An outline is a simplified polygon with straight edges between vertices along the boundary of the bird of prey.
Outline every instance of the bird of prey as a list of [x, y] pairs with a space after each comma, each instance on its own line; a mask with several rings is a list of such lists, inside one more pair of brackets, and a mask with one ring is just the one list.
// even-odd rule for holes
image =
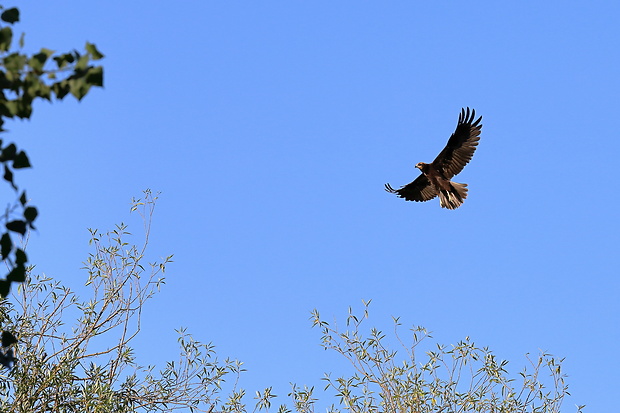
[[441, 208], [454, 209], [459, 207], [467, 197], [467, 184], [451, 182], [451, 178], [461, 172], [465, 165], [471, 160], [479, 142], [482, 127], [481, 123], [482, 117], [475, 120], [475, 110], [467, 108], [461, 111], [455, 132], [451, 135], [446, 146], [431, 164], [420, 162], [415, 166], [423, 173], [412, 182], [398, 189], [393, 189], [389, 183], [385, 185], [385, 190], [409, 201], [425, 202], [439, 195]]

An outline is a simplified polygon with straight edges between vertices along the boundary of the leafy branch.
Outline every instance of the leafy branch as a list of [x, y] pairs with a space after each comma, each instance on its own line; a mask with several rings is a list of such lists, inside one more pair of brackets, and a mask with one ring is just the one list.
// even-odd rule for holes
[[[389, 347], [387, 335], [375, 328], [371, 328], [367, 333], [363, 333], [362, 324], [369, 316], [368, 307], [371, 302], [365, 302], [363, 313], [359, 316], [350, 309], [344, 330], [325, 321], [315, 309], [312, 313], [311, 320], [322, 332], [322, 346], [343, 356], [350, 362], [354, 369], [354, 375], [334, 377], [325, 375], [326, 389], [334, 389], [343, 409], [355, 413], [380, 412], [390, 413], [411, 412], [421, 413], [450, 412], [460, 413], [477, 412], [559, 412], [564, 397], [569, 394], [561, 368], [562, 361], [544, 352], [530, 362], [530, 368], [521, 371], [519, 380], [508, 376], [507, 361], [498, 359], [488, 348], [477, 347], [468, 337], [453, 346], [436, 345], [420, 355], [420, 346], [432, 335], [421, 326], [412, 326], [410, 344], [404, 344], [399, 335], [400, 319], [394, 318], [394, 337], [407, 357], [399, 358], [399, 351]], [[329, 412], [340, 412], [338, 408], [332, 406]], [[585, 406], [577, 406], [579, 412]], [[419, 358], [426, 359], [420, 363]]]
[[[59, 54], [44, 47], [37, 53], [29, 55], [22, 52], [24, 45], [24, 33], [15, 43], [13, 27], [21, 19], [18, 8], [5, 8], [0, 5], [0, 94], [0, 133], [6, 132], [4, 125], [7, 119], [28, 119], [32, 116], [33, 102], [38, 99], [48, 100], [62, 100], [70, 94], [80, 101], [89, 91], [90, 87], [103, 87], [103, 68], [91, 63], [104, 58], [103, 54], [99, 52], [94, 44], [86, 43], [85, 52], [73, 51]], [[0, 237], [0, 257], [5, 263], [8, 269], [6, 277], [0, 280], [0, 297], [6, 297], [10, 291], [11, 283], [25, 281], [28, 259], [27, 254], [14, 237], [19, 236], [23, 238], [29, 230], [35, 229], [34, 223], [38, 215], [38, 209], [30, 204], [26, 191], [18, 187], [14, 175], [17, 170], [31, 167], [31, 162], [25, 151], [20, 149], [13, 143], [6, 143], [0, 138], [0, 161], [3, 171], [3, 178], [16, 192], [16, 200], [6, 208], [5, 213], [0, 216], [0, 222], [4, 225], [5, 231]]]

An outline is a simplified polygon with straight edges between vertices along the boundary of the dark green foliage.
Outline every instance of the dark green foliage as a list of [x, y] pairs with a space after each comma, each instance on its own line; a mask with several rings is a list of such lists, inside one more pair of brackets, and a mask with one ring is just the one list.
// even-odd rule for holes
[[[86, 43], [85, 52], [71, 51], [67, 53], [58, 53], [46, 48], [41, 48], [39, 52], [29, 55], [22, 53], [24, 42], [24, 34], [19, 35], [19, 42], [14, 42], [13, 24], [21, 20], [18, 8], [6, 8], [0, 6], [0, 133], [5, 132], [4, 127], [5, 120], [9, 118], [29, 119], [32, 114], [33, 102], [38, 99], [50, 101], [63, 99], [69, 94], [80, 100], [87, 94], [92, 86], [103, 87], [103, 69], [90, 63], [104, 57], [94, 44]], [[0, 239], [0, 248], [1, 258], [9, 269], [5, 279], [0, 279], [0, 296], [5, 297], [10, 291], [11, 282], [24, 282], [28, 260], [25, 252], [18, 247], [12, 236], [24, 236], [28, 230], [35, 228], [33, 224], [38, 215], [37, 209], [29, 204], [25, 191], [21, 191], [15, 180], [15, 170], [31, 167], [31, 162], [25, 151], [20, 149], [13, 143], [6, 143], [0, 138], [0, 161], [3, 165], [3, 179], [19, 194], [17, 200], [7, 208], [2, 217], [5, 230]]]

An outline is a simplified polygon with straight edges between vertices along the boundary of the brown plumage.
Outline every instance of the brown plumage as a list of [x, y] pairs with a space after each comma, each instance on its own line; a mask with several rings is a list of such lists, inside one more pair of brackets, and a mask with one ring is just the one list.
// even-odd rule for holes
[[461, 111], [456, 129], [448, 141], [446, 146], [431, 164], [420, 162], [415, 167], [421, 170], [422, 174], [412, 182], [398, 189], [393, 189], [389, 183], [385, 185], [385, 190], [409, 201], [425, 202], [439, 195], [441, 208], [454, 209], [459, 207], [467, 197], [467, 185], [450, 181], [451, 178], [461, 172], [464, 167], [472, 158], [480, 139], [482, 116], [475, 120], [475, 110], [467, 108]]

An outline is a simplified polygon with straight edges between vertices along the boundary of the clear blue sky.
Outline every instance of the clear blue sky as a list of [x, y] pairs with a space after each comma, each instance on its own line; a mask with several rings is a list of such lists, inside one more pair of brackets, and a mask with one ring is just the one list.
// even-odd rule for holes
[[[526, 363], [523, 354], [545, 350], [564, 358], [572, 395], [563, 406], [569, 413], [575, 404], [587, 404], [591, 413], [617, 409], [620, 272], [618, 268], [619, 247], [618, 120], [620, 109], [620, 4], [613, 1], [310, 2], [290, 1], [87, 2], [70, 0], [59, 3], [33, 2], [20, 5], [27, 47], [67, 51], [93, 41], [105, 55], [105, 90], [94, 90], [82, 103], [37, 104], [32, 122], [10, 122], [8, 136], [29, 152], [34, 168], [18, 175], [41, 214], [28, 251], [38, 270], [78, 287], [86, 274], [79, 269], [88, 252], [86, 227], [105, 229], [128, 219], [129, 200], [146, 188], [163, 191], [154, 222], [151, 254], [155, 257], [176, 254], [165, 288], [146, 308], [144, 331], [136, 351], [145, 364], [175, 357], [175, 328], [185, 326], [198, 340], [215, 342], [220, 356], [240, 358], [249, 370], [240, 384], [250, 392], [272, 385], [276, 394], [286, 395], [289, 382], [321, 386], [323, 372], [339, 373], [330, 355], [319, 349], [320, 331], [310, 329], [309, 311], [316, 307], [328, 318], [345, 316], [349, 305], [360, 308], [362, 299], [373, 299], [371, 323], [389, 331], [391, 314], [434, 331], [438, 343], [453, 344], [467, 336], [509, 361], [514, 376]], [[473, 107], [483, 118], [482, 140], [473, 161], [455, 181], [469, 183], [469, 199], [456, 211], [441, 210], [436, 200], [422, 204], [405, 202], [383, 191], [383, 184], [402, 185], [417, 177], [416, 162], [432, 160], [446, 143], [463, 106]]]

